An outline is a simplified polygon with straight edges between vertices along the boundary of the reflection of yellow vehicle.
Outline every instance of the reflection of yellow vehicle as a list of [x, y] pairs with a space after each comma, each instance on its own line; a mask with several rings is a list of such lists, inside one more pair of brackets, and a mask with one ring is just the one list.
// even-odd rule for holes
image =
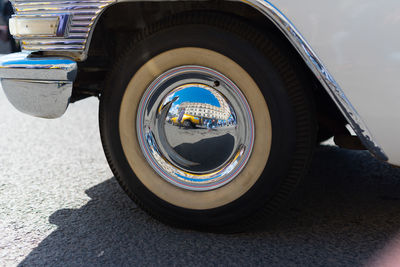
[[196, 125], [201, 125], [202, 123], [202, 122], [201, 118], [186, 114], [185, 113], [182, 117], [182, 118], [179, 122], [178, 119], [180, 117], [173, 117], [171, 120], [174, 125], [182, 125], [185, 127], [190, 128], [188, 127], [193, 127]]

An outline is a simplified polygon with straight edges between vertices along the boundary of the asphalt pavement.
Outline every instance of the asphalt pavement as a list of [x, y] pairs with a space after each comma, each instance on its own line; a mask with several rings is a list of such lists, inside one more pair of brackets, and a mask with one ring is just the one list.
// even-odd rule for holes
[[400, 171], [376, 160], [366, 152], [349, 151], [330, 146], [322, 146], [317, 149], [313, 165], [304, 185], [303, 193], [295, 207], [285, 212], [279, 225], [255, 232], [230, 235], [222, 235], [175, 229], [164, 225], [151, 218], [138, 208], [122, 191], [109, 169], [102, 151], [98, 130], [98, 100], [93, 98], [73, 104], [62, 118], [55, 120], [48, 120], [33, 118], [18, 112], [10, 105], [0, 89], [0, 266], [130, 266], [135, 265], [154, 266], [158, 265], [205, 266], [227, 265], [232, 266], [355, 266], [371, 265], [381, 266], [385, 263], [400, 263], [400, 199]]

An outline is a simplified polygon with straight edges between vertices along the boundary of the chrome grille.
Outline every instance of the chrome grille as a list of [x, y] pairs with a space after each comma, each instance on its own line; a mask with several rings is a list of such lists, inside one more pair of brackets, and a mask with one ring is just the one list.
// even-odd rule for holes
[[93, 26], [100, 13], [109, 5], [117, 1], [115, 0], [93, 0], [71, 1], [60, 0], [44, 1], [36, 0], [38, 1], [14, 0], [13, 2], [15, 10], [15, 17], [37, 17], [53, 15], [70, 15], [70, 20], [67, 29], [63, 37], [59, 37], [49, 38], [36, 36], [24, 37], [21, 40], [21, 44], [22, 50], [35, 51], [56, 51], [77, 52], [82, 54], [86, 51]]

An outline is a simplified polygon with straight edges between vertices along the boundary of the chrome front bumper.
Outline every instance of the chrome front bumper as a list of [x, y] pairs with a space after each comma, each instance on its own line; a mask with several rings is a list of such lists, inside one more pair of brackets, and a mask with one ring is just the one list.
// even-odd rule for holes
[[0, 73], [1, 83], [8, 100], [20, 111], [37, 117], [46, 118], [57, 118], [63, 115], [68, 107], [70, 98], [72, 93], [73, 83], [76, 77], [77, 69], [77, 63], [70, 59], [59, 57], [33, 57], [28, 53], [23, 52], [21, 53], [16, 53], [0, 57]]

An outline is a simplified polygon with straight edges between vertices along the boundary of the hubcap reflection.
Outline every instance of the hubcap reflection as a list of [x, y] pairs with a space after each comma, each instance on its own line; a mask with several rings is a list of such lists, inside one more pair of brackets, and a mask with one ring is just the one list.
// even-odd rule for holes
[[181, 188], [197, 191], [203, 191], [215, 189], [232, 181], [240, 172], [246, 164], [251, 153], [254, 139], [254, 126], [252, 113], [244, 96], [234, 83], [219, 72], [208, 68], [197, 66], [182, 66], [170, 70], [162, 74], [149, 86], [140, 103], [138, 111], [137, 128], [139, 144], [147, 160], [154, 170], [163, 178], [169, 182]]

